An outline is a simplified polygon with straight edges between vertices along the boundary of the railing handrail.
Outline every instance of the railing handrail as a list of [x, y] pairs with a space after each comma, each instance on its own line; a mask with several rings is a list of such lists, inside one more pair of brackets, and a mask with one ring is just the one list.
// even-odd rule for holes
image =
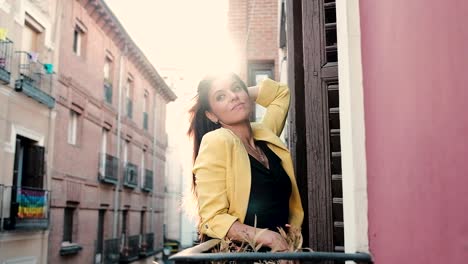
[[[15, 50], [15, 53], [19, 53], [28, 55], [29, 57], [30, 53], [31, 52], [21, 50], [17, 50], [16, 52]], [[37, 63], [43, 65], [45, 65], [38, 59], [32, 62], [30, 63]]]
[[251, 252], [229, 253], [202, 253], [202, 252], [210, 249], [219, 244], [220, 240], [212, 239], [194, 247], [186, 249], [170, 257], [169, 260], [177, 262], [217, 261], [233, 261], [238, 260], [249, 261], [247, 260], [253, 261], [265, 259], [272, 260], [299, 260], [322, 261], [329, 261], [333, 260], [338, 261], [354, 261], [362, 263], [372, 263], [372, 258], [370, 254], [366, 253], [350, 253], [328, 252]]
[[38, 191], [53, 192], [50, 190], [41, 188], [33, 187], [24, 186], [12, 185], [6, 185], [0, 184], [0, 186], [1, 186], [8, 188], [8, 187], [14, 189], [20, 188], [25, 189], [34, 190]]

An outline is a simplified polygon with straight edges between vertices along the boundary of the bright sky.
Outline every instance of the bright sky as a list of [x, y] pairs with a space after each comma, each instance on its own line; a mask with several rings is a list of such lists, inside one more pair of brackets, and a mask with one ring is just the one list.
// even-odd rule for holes
[[234, 71], [236, 64], [235, 57], [227, 32], [227, 0], [105, 0], [108, 5], [140, 48], [158, 70], [162, 68], [174, 67], [180, 69], [189, 74], [200, 76], [214, 70], [225, 70]]

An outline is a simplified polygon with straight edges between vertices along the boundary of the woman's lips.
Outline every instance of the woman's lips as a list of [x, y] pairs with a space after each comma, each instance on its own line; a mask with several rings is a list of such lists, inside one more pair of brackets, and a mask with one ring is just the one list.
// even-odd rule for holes
[[233, 106], [231, 110], [235, 110], [239, 109], [239, 108], [244, 106], [244, 103], [240, 103], [236, 104], [234, 107]]

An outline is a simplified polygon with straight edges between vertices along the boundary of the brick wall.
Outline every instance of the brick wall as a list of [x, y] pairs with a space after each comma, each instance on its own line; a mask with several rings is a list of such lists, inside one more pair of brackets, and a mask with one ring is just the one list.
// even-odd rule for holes
[[243, 80], [247, 81], [248, 62], [273, 62], [275, 69], [275, 79], [279, 80], [278, 67], [278, 27], [279, 23], [278, 8], [278, 0], [229, 0], [228, 23], [228, 28], [241, 61], [241, 67], [238, 72]]

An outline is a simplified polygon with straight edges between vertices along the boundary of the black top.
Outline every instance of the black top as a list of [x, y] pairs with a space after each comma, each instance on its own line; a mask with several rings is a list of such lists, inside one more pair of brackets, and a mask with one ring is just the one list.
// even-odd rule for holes
[[283, 227], [288, 223], [289, 213], [289, 200], [291, 193], [291, 183], [289, 177], [285, 171], [281, 164], [281, 159], [262, 141], [256, 141], [257, 145], [261, 148], [267, 157], [269, 162], [269, 169], [249, 154], [251, 170], [251, 187], [248, 207], [244, 223], [254, 227], [255, 219], [255, 215], [257, 218], [257, 228], [267, 228], [273, 231], [278, 231], [277, 227]]

